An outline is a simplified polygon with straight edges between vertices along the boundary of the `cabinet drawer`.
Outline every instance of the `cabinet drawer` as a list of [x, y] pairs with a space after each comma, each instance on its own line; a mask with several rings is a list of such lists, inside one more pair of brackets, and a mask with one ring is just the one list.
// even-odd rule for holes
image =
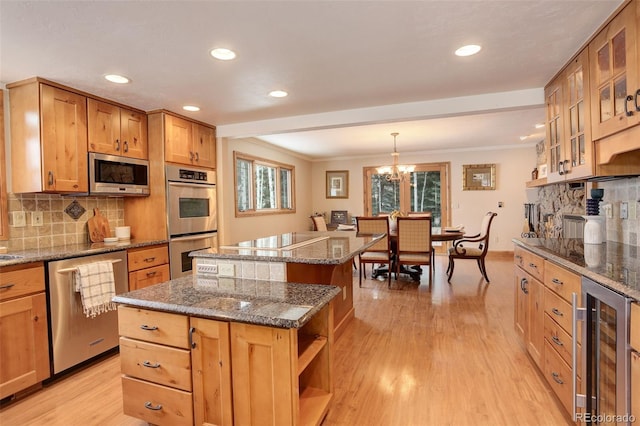
[[640, 352], [635, 351], [631, 351], [631, 413], [637, 420], [640, 416]]
[[118, 306], [118, 315], [119, 335], [127, 337], [172, 346], [188, 349], [188, 316], [148, 310], [124, 306]]
[[159, 385], [129, 377], [122, 376], [123, 410], [124, 414], [135, 417], [156, 425], [193, 425], [193, 412], [192, 393]]
[[120, 337], [120, 349], [121, 371], [124, 374], [159, 384], [176, 388], [187, 391], [192, 391], [191, 373], [190, 350], [181, 349]]
[[578, 303], [581, 304], [581, 277], [578, 275], [566, 269], [548, 261], [545, 261], [545, 278], [544, 282], [546, 286], [555, 292], [568, 302], [571, 303], [572, 297], [572, 293], [576, 293], [578, 296]]
[[547, 288], [545, 291], [544, 304], [545, 308], [545, 312], [549, 317], [555, 321], [570, 335], [572, 331], [572, 312], [571, 305], [554, 292]]
[[[572, 377], [570, 367], [562, 359], [555, 350], [551, 347], [549, 342], [545, 340], [545, 362], [544, 375], [556, 395], [567, 411], [571, 414], [572, 408]], [[577, 388], [581, 390], [581, 380], [578, 378]]]
[[[544, 316], [544, 337], [548, 342], [550, 347], [552, 347], [568, 365], [572, 365], [572, 338], [570, 332], [569, 334], [546, 314]], [[577, 348], [578, 353], [577, 362], [577, 370], [580, 376], [581, 368], [581, 346], [579, 342]]]
[[170, 278], [170, 270], [168, 264], [158, 266], [139, 270], [129, 273], [129, 289], [132, 290], [144, 288], [156, 284], [168, 281]]
[[34, 293], [45, 291], [44, 268], [43, 263], [39, 262], [25, 267], [25, 265], [17, 265], [0, 268], [0, 300], [6, 300]]
[[514, 260], [515, 264], [521, 267], [521, 268], [540, 281], [543, 281], [544, 273], [544, 259], [528, 251], [516, 246], [514, 249]]
[[160, 246], [146, 247], [128, 250], [127, 254], [128, 258], [128, 269], [130, 273], [144, 268], [147, 268], [169, 263], [168, 245], [161, 245]]
[[640, 352], [640, 303], [632, 303], [631, 306], [630, 334], [630, 344], [636, 351]]

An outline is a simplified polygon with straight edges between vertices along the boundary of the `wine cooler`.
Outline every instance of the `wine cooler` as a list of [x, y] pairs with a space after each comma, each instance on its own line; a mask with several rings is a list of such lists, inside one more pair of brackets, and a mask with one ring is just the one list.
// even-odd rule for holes
[[[631, 300], [588, 279], [583, 277], [582, 282], [582, 296], [583, 308], [577, 308], [574, 299], [574, 329], [577, 329], [577, 322], [582, 321], [582, 344], [583, 369], [582, 373], [584, 394], [579, 394], [575, 388], [576, 364], [574, 359], [574, 419], [584, 424], [615, 425], [630, 425], [632, 420], [630, 414], [630, 357], [629, 336], [630, 306]], [[577, 345], [574, 341], [574, 357], [577, 356]], [[577, 411], [578, 406], [584, 409]]]

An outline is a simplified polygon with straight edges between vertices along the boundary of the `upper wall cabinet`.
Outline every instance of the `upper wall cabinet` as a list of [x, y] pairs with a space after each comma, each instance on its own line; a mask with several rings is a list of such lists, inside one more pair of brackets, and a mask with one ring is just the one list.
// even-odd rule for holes
[[602, 31], [597, 34], [589, 44], [590, 68], [591, 74], [590, 78], [592, 97], [592, 114], [591, 118], [593, 139], [597, 140], [634, 126], [640, 123], [640, 1], [634, 0], [627, 5]]
[[8, 231], [8, 223], [7, 188], [5, 156], [4, 124], [4, 92], [0, 88], [0, 240], [6, 240], [9, 238]]
[[87, 155], [87, 120], [86, 97], [66, 90], [43, 83], [37, 78], [8, 85], [10, 95], [12, 188], [14, 193], [35, 192], [71, 193], [88, 191]]
[[208, 168], [215, 168], [216, 164], [215, 149], [215, 128], [210, 127], [169, 114], [164, 113], [165, 133], [165, 161], [173, 163], [198, 166]]
[[112, 104], [89, 98], [87, 102], [88, 120], [88, 151], [148, 160], [147, 123], [147, 117], [145, 113], [123, 108]]

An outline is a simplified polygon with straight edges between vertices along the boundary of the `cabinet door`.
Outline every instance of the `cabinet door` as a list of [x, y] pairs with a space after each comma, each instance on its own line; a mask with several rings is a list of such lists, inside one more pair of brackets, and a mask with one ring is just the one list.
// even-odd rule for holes
[[548, 172], [547, 181], [551, 182], [564, 180], [563, 164], [562, 163], [565, 156], [563, 149], [563, 126], [562, 107], [563, 103], [562, 82], [562, 78], [558, 78], [545, 87], [546, 113], [546, 141]]
[[195, 158], [195, 164], [203, 167], [212, 168], [216, 168], [215, 142], [215, 129], [195, 123], [193, 125], [194, 132], [193, 147]]
[[636, 419], [640, 418], [640, 352], [633, 350], [631, 352], [631, 413]]
[[234, 422], [241, 425], [253, 425], [267, 423], [278, 425], [293, 425], [298, 420], [299, 402], [297, 392], [297, 335], [294, 330], [280, 329], [247, 324], [231, 323], [231, 340]]
[[515, 313], [514, 317], [515, 321], [515, 327], [522, 340], [526, 342], [528, 333], [529, 314], [528, 303], [528, 281], [527, 274], [519, 268], [515, 266], [515, 288], [514, 292], [515, 298]]
[[87, 120], [86, 97], [46, 85], [40, 85], [41, 91], [41, 109], [42, 161], [43, 167], [42, 171], [43, 187], [46, 192], [88, 192], [87, 155]]
[[120, 155], [120, 151], [122, 146], [122, 141], [120, 138], [120, 108], [116, 106], [90, 98], [87, 101], [88, 127], [88, 150], [92, 152], [96, 152], [113, 155]]
[[529, 313], [528, 318], [529, 321], [528, 326], [527, 350], [533, 359], [540, 368], [543, 368], [544, 327], [544, 287], [541, 282], [532, 278], [528, 279], [529, 285], [528, 304], [527, 308]]
[[165, 115], [165, 161], [188, 165], [192, 164], [194, 156], [192, 149], [192, 123], [186, 120], [166, 114]]
[[638, 35], [640, 16], [640, 3], [632, 2], [619, 13], [589, 44], [590, 72], [592, 107], [592, 132], [594, 141], [640, 123], [640, 111], [635, 111], [634, 100], [640, 101], [636, 96], [640, 86], [640, 64], [638, 60]]
[[590, 115], [589, 76], [588, 49], [584, 49], [579, 56], [570, 63], [563, 73], [564, 83], [564, 115], [566, 122], [564, 128], [565, 157], [563, 159], [564, 171], [568, 179], [575, 179], [593, 176], [593, 153], [591, 135]]
[[141, 113], [125, 109], [120, 109], [120, 128], [122, 143], [121, 151], [124, 156], [141, 159], [148, 159], [147, 124], [147, 119], [146, 114]]
[[20, 298], [0, 303], [0, 398], [4, 398], [30, 386], [38, 383], [49, 377], [49, 354], [47, 326], [46, 298], [44, 292], [34, 295]]
[[223, 426], [233, 424], [231, 369], [229, 334], [229, 323], [191, 317], [190, 321], [193, 345], [191, 353], [192, 361], [193, 393], [195, 412], [195, 425], [212, 424]]

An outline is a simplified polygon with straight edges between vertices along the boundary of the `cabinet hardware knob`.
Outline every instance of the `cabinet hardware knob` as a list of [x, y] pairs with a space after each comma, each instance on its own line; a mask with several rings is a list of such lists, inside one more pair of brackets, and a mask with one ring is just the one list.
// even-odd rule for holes
[[160, 367], [160, 363], [156, 362], [157, 363], [152, 363], [149, 361], [145, 360], [143, 363], [144, 368], [145, 367], [152, 368], [158, 368]]
[[556, 278], [554, 278], [551, 280], [553, 284], [559, 285], [563, 285], [563, 282], [560, 280]]
[[524, 294], [528, 294], [528, 289], [525, 287], [528, 285], [528, 281], [527, 278], [522, 278], [521, 281], [521, 290], [522, 290]]
[[148, 257], [150, 258], [146, 258], [142, 261], [149, 263], [154, 261], [155, 259], [155, 257]]
[[198, 161], [199, 161], [199, 154], [197, 151], [195, 154], [195, 160]]
[[125, 141], [123, 143], [123, 150], [125, 153], [128, 152], [128, 143], [129, 142]]
[[634, 97], [635, 99], [634, 104], [635, 102], [635, 107], [636, 111], [640, 112], [640, 103], [639, 105], [640, 97], [640, 90], [639, 88], [636, 92]]
[[552, 340], [556, 345], [560, 346], [564, 346], [561, 340], [556, 336], [552, 336]]
[[533, 263], [529, 263], [529, 267], [531, 267], [535, 269], [537, 269], [537, 265]]
[[193, 161], [194, 157], [194, 153], [191, 151], [189, 152], [190, 160], [191, 161]]
[[190, 327], [189, 332], [189, 341], [191, 349], [196, 347], [196, 344], [194, 340], [193, 339], [193, 334], [194, 334], [196, 330], [194, 327]]
[[561, 160], [558, 164], [558, 174], [560, 175], [564, 175], [564, 168], [563, 163]]
[[147, 278], [148, 277], [152, 277], [156, 275], [157, 273], [157, 271], [152, 271], [154, 272], [150, 272], [146, 273]]
[[561, 316], [562, 318], [563, 314], [563, 313], [556, 308], [553, 308], [551, 312], [557, 316]]
[[[634, 96], [630, 95], [628, 95], [625, 99], [624, 106], [625, 116], [629, 117], [633, 115], [633, 111], [630, 111], [628, 108], [628, 103], [634, 100]], [[636, 104], [637, 106], [637, 101]]]
[[53, 171], [49, 171], [48, 174], [48, 184], [49, 186], [53, 186], [54, 182], [54, 176]]
[[116, 151], [120, 151], [120, 143], [119, 139], [116, 139], [115, 148]]
[[144, 325], [144, 324], [139, 326], [143, 330], [151, 331], [155, 331], [159, 329], [158, 328], [157, 326], [152, 326]]
[[564, 381], [560, 379], [560, 377], [558, 373], [554, 372], [552, 372], [552, 376], [555, 382], [562, 385], [563, 383], [564, 385]]
[[144, 403], [145, 408], [156, 411], [158, 411], [162, 409], [162, 405], [160, 404], [155, 405], [155, 406], [149, 401], [148, 401]]
[[13, 283], [8, 283], [10, 284], [0, 285], [0, 290], [8, 289], [16, 285]]

